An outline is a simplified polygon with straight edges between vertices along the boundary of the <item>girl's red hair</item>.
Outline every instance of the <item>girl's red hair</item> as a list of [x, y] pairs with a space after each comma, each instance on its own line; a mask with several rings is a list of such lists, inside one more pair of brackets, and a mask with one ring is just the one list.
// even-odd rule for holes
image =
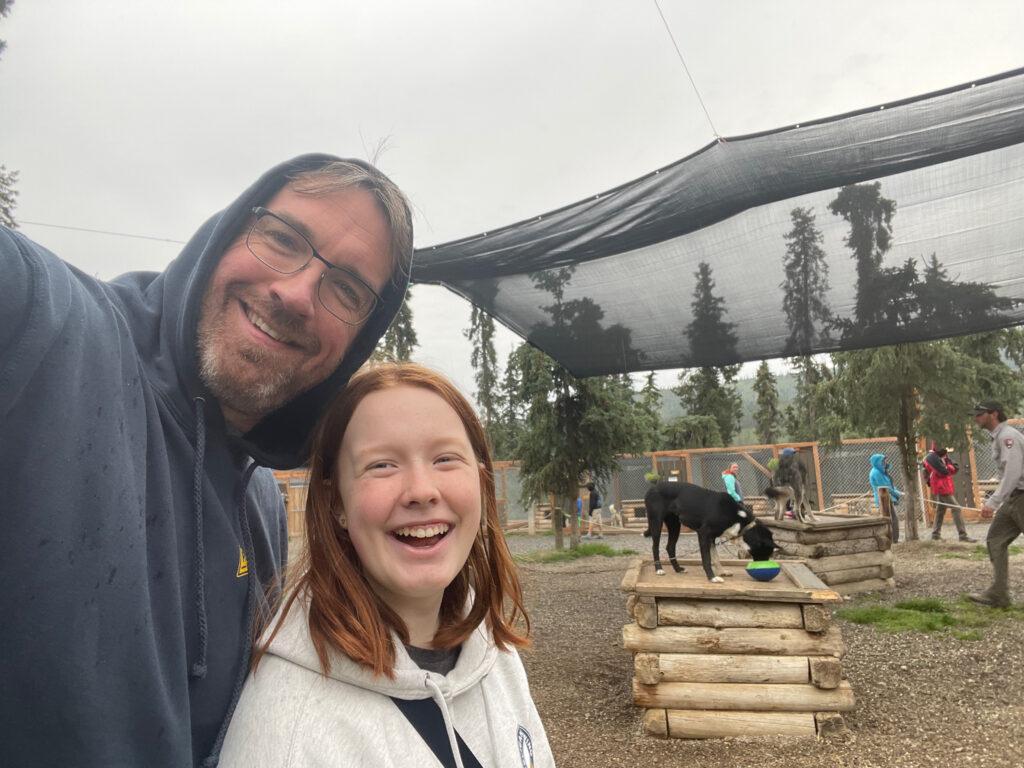
[[[480, 623], [485, 620], [499, 650], [526, 646], [529, 629], [520, 583], [498, 519], [493, 470], [484, 430], [467, 400], [446, 378], [424, 367], [409, 363], [393, 363], [370, 366], [357, 373], [333, 402], [315, 429], [306, 513], [306, 550], [273, 629], [254, 654], [253, 667], [259, 662], [299, 596], [308, 599], [309, 631], [325, 676], [330, 670], [329, 652], [332, 647], [378, 674], [392, 676], [395, 660], [391, 631], [395, 631], [405, 644], [409, 639], [405, 623], [370, 589], [347, 531], [339, 523], [336, 511], [338, 499], [335, 477], [337, 455], [346, 429], [358, 404], [370, 393], [399, 386], [416, 386], [437, 394], [459, 415], [481, 468], [482, 515], [480, 532], [462, 569], [443, 594], [439, 628], [433, 640], [434, 648], [451, 648], [463, 643]], [[526, 630], [520, 635], [513, 628], [521, 616]], [[472, 605], [464, 610], [471, 595]]]

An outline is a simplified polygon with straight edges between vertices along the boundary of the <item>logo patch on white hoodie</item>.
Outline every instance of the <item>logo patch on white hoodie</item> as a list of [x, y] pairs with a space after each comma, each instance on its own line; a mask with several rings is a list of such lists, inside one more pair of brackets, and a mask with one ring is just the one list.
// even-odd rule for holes
[[531, 736], [524, 726], [519, 725], [517, 729], [517, 741], [522, 768], [533, 768], [534, 764], [534, 759]]

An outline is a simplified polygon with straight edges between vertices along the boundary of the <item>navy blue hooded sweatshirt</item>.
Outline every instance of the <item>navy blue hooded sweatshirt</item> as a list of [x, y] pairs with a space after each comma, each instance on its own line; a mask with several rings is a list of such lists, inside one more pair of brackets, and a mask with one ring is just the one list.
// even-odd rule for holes
[[337, 158], [308, 154], [270, 170], [229, 207], [206, 222], [163, 273], [130, 273], [107, 283], [91, 278], [19, 234], [0, 227], [0, 507], [3, 511], [0, 565], [0, 765], [157, 768], [216, 764], [221, 739], [246, 673], [251, 647], [251, 625], [268, 591], [275, 590], [288, 551], [283, 502], [268, 468], [291, 468], [304, 463], [312, 426], [335, 392], [367, 358], [403, 300], [406, 282], [401, 276], [384, 288], [383, 300], [330, 378], [269, 415], [244, 436], [232, 434], [198, 376], [195, 336], [203, 291], [223, 252], [249, 219], [251, 206], [265, 204], [293, 174]]

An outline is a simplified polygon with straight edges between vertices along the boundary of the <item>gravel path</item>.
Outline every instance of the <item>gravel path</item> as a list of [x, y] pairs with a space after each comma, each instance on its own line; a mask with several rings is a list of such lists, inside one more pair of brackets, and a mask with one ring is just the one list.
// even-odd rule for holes
[[[621, 628], [627, 621], [626, 600], [619, 586], [629, 558], [588, 557], [567, 563], [520, 566], [535, 640], [533, 648], [522, 653], [536, 702], [544, 721], [560, 768], [619, 766], [706, 766], [710, 768], [817, 768], [821, 766], [973, 766], [1019, 768], [1024, 764], [1024, 629], [1020, 621], [999, 621], [983, 629], [981, 641], [961, 641], [947, 635], [887, 634], [837, 619], [848, 650], [842, 665], [857, 698], [857, 708], [844, 716], [848, 733], [826, 740], [766, 737], [700, 741], [656, 739], [640, 733], [640, 711], [631, 705], [632, 658], [621, 646]], [[946, 559], [939, 554], [970, 551], [973, 545], [915, 542], [895, 544], [897, 589], [878, 598], [887, 605], [913, 597], [957, 598], [963, 592], [980, 590], [989, 584], [992, 569], [987, 560]], [[616, 549], [633, 549], [650, 558], [649, 540], [635, 534], [606, 535], [602, 542]], [[552, 536], [508, 536], [513, 553], [553, 548]], [[1011, 578], [1018, 600], [1024, 599], [1024, 554], [1011, 558]], [[694, 535], [680, 538], [679, 554], [697, 552]], [[970, 524], [970, 534], [983, 541], [987, 524]]]

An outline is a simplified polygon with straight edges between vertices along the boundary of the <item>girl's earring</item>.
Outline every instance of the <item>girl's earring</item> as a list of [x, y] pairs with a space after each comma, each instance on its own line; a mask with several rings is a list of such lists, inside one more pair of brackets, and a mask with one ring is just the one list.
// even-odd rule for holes
[[338, 521], [341, 527], [347, 530], [347, 517], [344, 513], [340, 513], [338, 517]]

